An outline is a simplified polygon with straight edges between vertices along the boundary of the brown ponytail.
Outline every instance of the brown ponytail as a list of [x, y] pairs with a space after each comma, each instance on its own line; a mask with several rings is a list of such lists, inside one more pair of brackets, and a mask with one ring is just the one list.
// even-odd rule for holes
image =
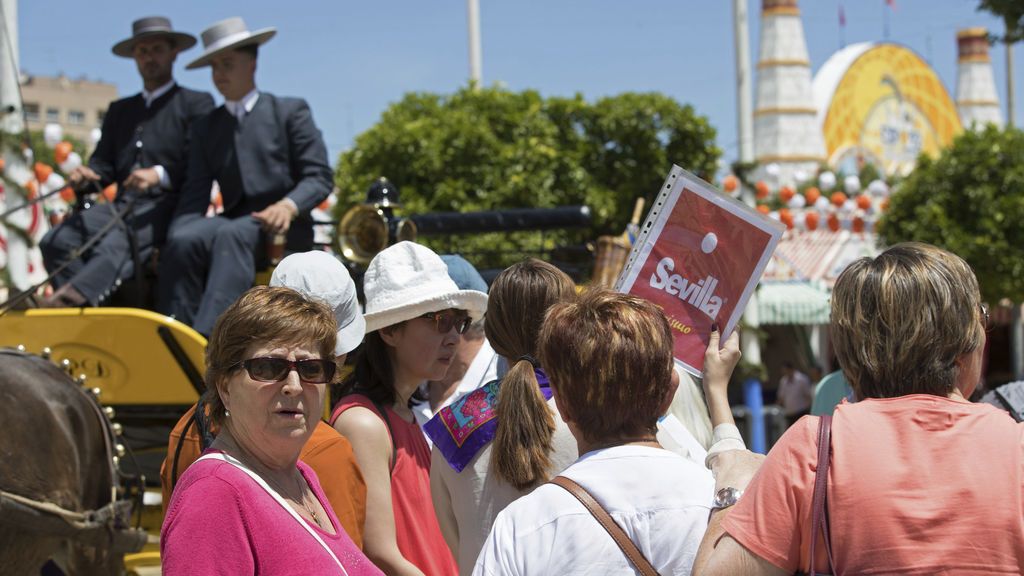
[[519, 490], [525, 490], [549, 479], [552, 438], [555, 428], [554, 417], [541, 392], [530, 360], [521, 356], [536, 357], [538, 336], [546, 311], [551, 305], [567, 299], [575, 294], [575, 285], [567, 275], [548, 263], [531, 258], [507, 268], [497, 277], [490, 288], [485, 326], [486, 335], [495, 351], [510, 360], [510, 370], [501, 381], [496, 407], [497, 425], [491, 459], [492, 472]]

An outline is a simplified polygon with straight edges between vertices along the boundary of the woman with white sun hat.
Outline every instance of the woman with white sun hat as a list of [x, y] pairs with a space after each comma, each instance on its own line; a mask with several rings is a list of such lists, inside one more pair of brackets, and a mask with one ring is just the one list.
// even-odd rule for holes
[[409, 406], [409, 399], [424, 381], [442, 379], [450, 366], [458, 338], [473, 321], [482, 317], [487, 307], [487, 294], [474, 290], [461, 290], [451, 279], [441, 258], [428, 248], [411, 242], [400, 242], [380, 252], [370, 263], [364, 277], [366, 335], [362, 349], [358, 352], [354, 371], [341, 386], [344, 394], [332, 413], [331, 424], [350, 440], [367, 484], [365, 552], [386, 574], [438, 575], [457, 574], [456, 564], [443, 538], [432, 504], [429, 478], [430, 450]]

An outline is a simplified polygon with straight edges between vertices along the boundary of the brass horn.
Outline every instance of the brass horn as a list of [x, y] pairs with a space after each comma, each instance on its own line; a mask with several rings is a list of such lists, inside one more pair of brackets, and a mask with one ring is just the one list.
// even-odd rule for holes
[[390, 215], [390, 211], [377, 205], [361, 204], [351, 208], [343, 216], [336, 234], [336, 250], [346, 259], [361, 265], [366, 265], [380, 251], [387, 247], [391, 242], [404, 240], [415, 241], [417, 234], [416, 224], [408, 219], [397, 219]]

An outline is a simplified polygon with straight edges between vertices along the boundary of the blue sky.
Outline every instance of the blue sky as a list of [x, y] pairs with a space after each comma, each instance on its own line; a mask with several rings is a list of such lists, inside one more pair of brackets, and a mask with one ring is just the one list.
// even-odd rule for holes
[[[450, 92], [465, 84], [469, 75], [465, 0], [296, 0], [276, 1], [180, 0], [176, 2], [147, 0], [23, 0], [18, 3], [22, 70], [39, 75], [67, 74], [114, 82], [123, 96], [142, 88], [133, 61], [112, 56], [110, 46], [129, 35], [131, 20], [154, 13], [170, 16], [176, 28], [197, 34], [208, 25], [226, 16], [243, 15], [251, 28], [276, 26], [279, 34], [261, 50], [257, 82], [261, 89], [308, 99], [334, 161], [359, 133], [373, 125], [387, 106], [409, 91]], [[583, 94], [588, 100], [628, 91], [660, 91], [692, 106], [715, 125], [726, 162], [737, 158], [731, 0], [480, 0], [484, 84], [499, 82], [514, 90], [533, 88], [545, 95]], [[987, 14], [976, 12], [976, 0], [898, 0], [890, 16], [890, 39], [912, 48], [933, 65], [952, 95], [956, 79], [956, 29], [975, 25], [999, 31], [1002, 24]], [[802, 0], [801, 7], [809, 52], [815, 72], [840, 45], [838, 7], [842, 3], [846, 16], [845, 43], [883, 40], [884, 0]], [[184, 64], [199, 54], [198, 47], [179, 56], [175, 76], [183, 84], [215, 93], [207, 70], [184, 71]], [[1024, 95], [1024, 49], [1018, 44], [1015, 61], [1018, 126]], [[756, 64], [760, 0], [749, 0], [752, 62]], [[1005, 49], [996, 46], [992, 56], [1001, 100], [1005, 98]]]

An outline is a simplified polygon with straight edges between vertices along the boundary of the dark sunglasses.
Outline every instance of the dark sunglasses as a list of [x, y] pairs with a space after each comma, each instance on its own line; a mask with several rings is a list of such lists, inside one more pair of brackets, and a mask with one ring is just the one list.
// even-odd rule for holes
[[435, 322], [435, 327], [439, 333], [445, 334], [454, 328], [459, 335], [464, 334], [472, 322], [471, 318], [467, 315], [449, 311], [433, 312], [422, 315], [421, 318], [431, 319]]
[[295, 361], [282, 358], [268, 357], [260, 357], [246, 360], [234, 365], [235, 369], [240, 366], [244, 368], [250, 377], [254, 380], [265, 382], [277, 382], [285, 379], [291, 370], [295, 370], [302, 381], [313, 383], [329, 383], [333, 380], [336, 370], [336, 365], [333, 360], [319, 359], [310, 359]]

